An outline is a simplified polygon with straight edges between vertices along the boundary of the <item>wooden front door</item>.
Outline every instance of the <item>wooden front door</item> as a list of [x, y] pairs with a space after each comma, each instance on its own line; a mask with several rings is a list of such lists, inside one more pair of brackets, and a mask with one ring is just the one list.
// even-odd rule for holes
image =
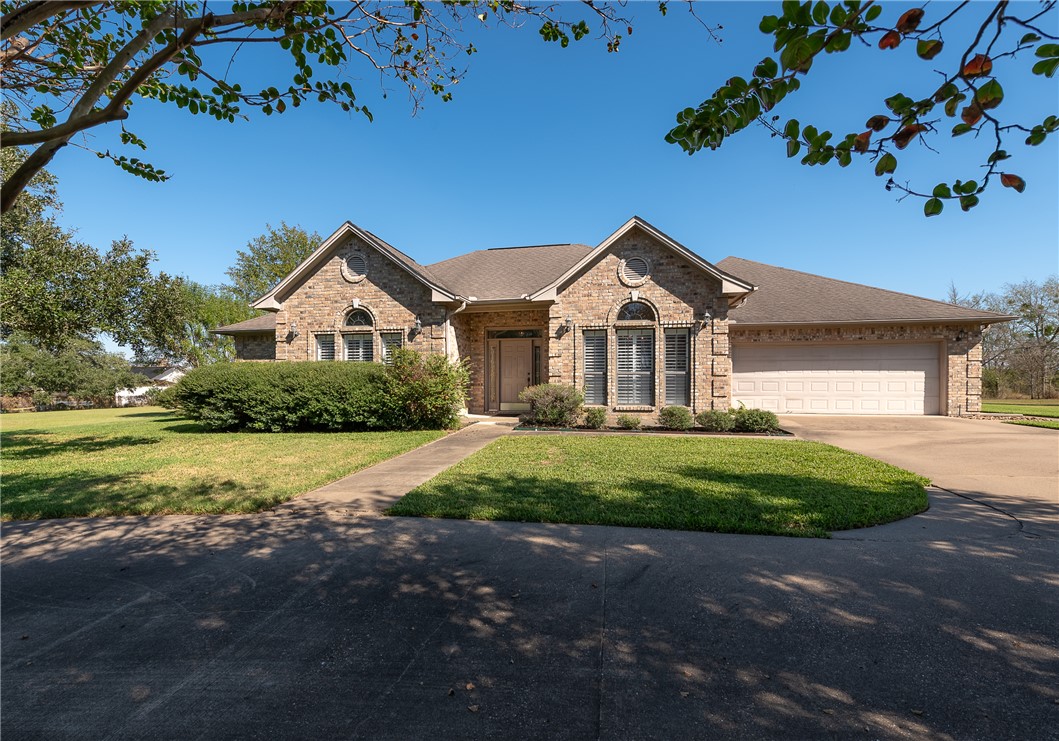
[[500, 341], [500, 364], [499, 373], [500, 407], [501, 411], [524, 411], [529, 409], [529, 405], [518, 400], [519, 393], [532, 383], [533, 340], [529, 339], [506, 339]]

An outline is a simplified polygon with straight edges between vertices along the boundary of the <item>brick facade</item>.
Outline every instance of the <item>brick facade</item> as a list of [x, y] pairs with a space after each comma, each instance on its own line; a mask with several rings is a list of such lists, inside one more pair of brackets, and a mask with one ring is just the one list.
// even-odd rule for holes
[[736, 343], [845, 343], [858, 342], [872, 343], [917, 342], [936, 343], [941, 347], [942, 413], [949, 416], [981, 412], [981, 347], [982, 331], [979, 325], [951, 324], [896, 324], [892, 325], [770, 328], [741, 328], [733, 323], [731, 327], [732, 340]]
[[237, 360], [258, 361], [275, 361], [276, 343], [275, 334], [244, 334], [233, 337]]

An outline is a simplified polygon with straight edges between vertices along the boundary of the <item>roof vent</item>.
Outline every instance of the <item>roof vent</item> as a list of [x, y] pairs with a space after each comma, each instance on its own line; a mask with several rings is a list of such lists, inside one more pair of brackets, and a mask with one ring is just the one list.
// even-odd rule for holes
[[341, 267], [342, 277], [349, 282], [354, 283], [362, 281], [366, 277], [367, 271], [367, 257], [361, 252], [357, 251], [349, 254], [342, 260]]
[[618, 274], [621, 281], [627, 285], [634, 286], [638, 286], [643, 284], [650, 278], [650, 265], [646, 258], [636, 255], [623, 260], [619, 263]]

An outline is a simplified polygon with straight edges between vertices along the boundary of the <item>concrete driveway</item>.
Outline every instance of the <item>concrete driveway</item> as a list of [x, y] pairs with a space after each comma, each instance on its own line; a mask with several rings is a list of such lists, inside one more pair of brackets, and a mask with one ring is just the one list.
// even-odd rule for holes
[[1019, 520], [1026, 532], [1059, 539], [1059, 431], [1007, 424], [996, 421], [937, 417], [845, 417], [814, 415], [788, 415], [781, 418], [782, 425], [799, 437], [827, 443], [880, 459], [931, 478], [935, 486], [956, 494], [973, 498], [996, 508]]

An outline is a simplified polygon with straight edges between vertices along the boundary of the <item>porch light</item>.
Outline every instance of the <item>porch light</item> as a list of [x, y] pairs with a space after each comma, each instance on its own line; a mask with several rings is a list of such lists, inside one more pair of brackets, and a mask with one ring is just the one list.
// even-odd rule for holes
[[296, 323], [292, 322], [289, 329], [288, 334], [288, 341], [292, 341], [301, 335], [299, 331], [298, 331]]
[[410, 337], [414, 337], [421, 333], [423, 328], [422, 321], [420, 316], [416, 315], [414, 319], [414, 323], [412, 327], [409, 331]]

